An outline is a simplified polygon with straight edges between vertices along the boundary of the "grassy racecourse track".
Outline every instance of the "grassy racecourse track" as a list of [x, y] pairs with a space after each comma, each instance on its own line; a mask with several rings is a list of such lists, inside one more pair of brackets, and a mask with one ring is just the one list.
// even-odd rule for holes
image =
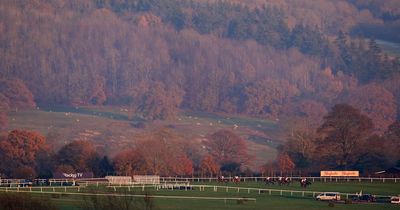
[[[272, 210], [303, 209], [313, 209], [317, 210], [326, 209], [346, 209], [363, 210], [400, 209], [400, 205], [377, 203], [350, 204], [340, 203], [335, 203], [333, 207], [330, 207], [328, 202], [324, 202], [316, 201], [313, 197], [313, 192], [333, 191], [342, 193], [342, 199], [346, 199], [346, 193], [353, 194], [359, 192], [368, 193], [383, 196], [397, 195], [400, 194], [400, 183], [340, 182], [316, 182], [306, 189], [300, 187], [298, 183], [294, 183], [290, 186], [285, 186], [265, 185], [261, 182], [250, 182], [235, 184], [224, 184], [212, 182], [207, 182], [203, 183], [193, 183], [193, 190], [184, 190], [158, 189], [154, 186], [147, 186], [144, 188], [141, 186], [132, 187], [122, 186], [90, 186], [72, 187], [22, 188], [10, 188], [6, 191], [17, 193], [28, 193], [34, 196], [44, 197], [50, 202], [52, 202], [63, 210], [78, 210], [87, 199], [94, 196], [101, 197], [115, 196], [120, 197], [136, 197], [141, 200], [145, 194], [152, 196], [156, 209], [183, 210], [226, 209], [261, 210], [268, 209]], [[5, 192], [5, 187], [0, 190]]]

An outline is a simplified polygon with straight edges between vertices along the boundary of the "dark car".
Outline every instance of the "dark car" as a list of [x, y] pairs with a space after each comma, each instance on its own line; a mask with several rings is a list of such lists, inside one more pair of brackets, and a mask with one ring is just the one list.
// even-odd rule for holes
[[360, 195], [352, 197], [352, 200], [362, 202], [376, 202], [376, 197], [374, 195], [368, 194], [362, 194], [364, 195]]
[[19, 187], [32, 187], [33, 183], [31, 180], [22, 180], [18, 182], [17, 185]]

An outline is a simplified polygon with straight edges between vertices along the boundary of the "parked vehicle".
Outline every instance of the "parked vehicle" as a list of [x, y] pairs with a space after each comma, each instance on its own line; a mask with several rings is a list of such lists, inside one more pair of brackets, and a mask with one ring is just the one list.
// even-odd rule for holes
[[337, 201], [341, 200], [340, 193], [338, 192], [325, 192], [323, 193], [322, 193], [316, 196], [316, 200], [327, 201]]
[[30, 187], [34, 184], [33, 183], [31, 180], [25, 179], [26, 180], [22, 180], [18, 183], [17, 184], [18, 187]]
[[394, 204], [400, 204], [400, 196], [395, 196], [391, 197], [391, 203]]
[[353, 202], [354, 201], [365, 202], [376, 202], [376, 197], [375, 195], [367, 194], [363, 194], [361, 195], [357, 195], [352, 197]]

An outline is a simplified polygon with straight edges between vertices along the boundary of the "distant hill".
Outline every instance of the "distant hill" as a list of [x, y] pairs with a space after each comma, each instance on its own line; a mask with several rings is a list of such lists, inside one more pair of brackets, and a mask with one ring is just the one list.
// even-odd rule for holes
[[[392, 29], [382, 40], [397, 35], [398, 12], [395, 1], [370, 1], [369, 5], [362, 1], [304, 0], [224, 1], [146, 0], [125, 0], [113, 1], [103, 0], [57, 1], [0, 1], [0, 82], [0, 97], [4, 102], [0, 106], [0, 129], [8, 127], [5, 113], [21, 107], [21, 103], [63, 106], [123, 106], [129, 108], [128, 119], [136, 115], [147, 121], [176, 120], [182, 110], [206, 113], [219, 113], [263, 119], [285, 121], [288, 126], [304, 125], [318, 127], [324, 115], [335, 103], [350, 103], [374, 120], [377, 132], [382, 133], [399, 115], [400, 89], [397, 80], [400, 74], [400, 62], [398, 58], [386, 55], [374, 39], [383, 37], [367, 31], [386, 31], [379, 27]], [[18, 83], [18, 88], [12, 88], [14, 83]]]

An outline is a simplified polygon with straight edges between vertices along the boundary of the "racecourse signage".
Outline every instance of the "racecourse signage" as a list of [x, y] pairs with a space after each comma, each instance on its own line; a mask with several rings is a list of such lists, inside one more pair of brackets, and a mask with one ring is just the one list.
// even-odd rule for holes
[[93, 178], [93, 173], [89, 172], [75, 173], [64, 173], [56, 172], [58, 173], [54, 173], [54, 178], [59, 179], [76, 179], [89, 178]]
[[359, 171], [321, 171], [320, 174], [321, 177], [358, 177], [359, 175]]

